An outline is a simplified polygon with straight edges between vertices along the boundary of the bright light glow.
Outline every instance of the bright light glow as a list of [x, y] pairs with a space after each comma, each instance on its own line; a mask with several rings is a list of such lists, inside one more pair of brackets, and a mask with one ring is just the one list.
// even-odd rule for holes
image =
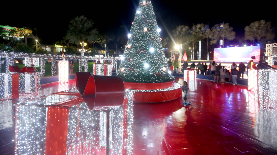
[[161, 32], [161, 29], [159, 28], [158, 27], [157, 32]]
[[166, 67], [163, 67], [163, 71], [166, 71]]
[[152, 53], [154, 52], [154, 48], [152, 46], [150, 49], [151, 54]]
[[146, 5], [146, 1], [143, 1], [143, 5]]
[[124, 68], [119, 69], [122, 71], [124, 71]]
[[148, 63], [144, 63], [144, 68], [147, 68], [145, 69], [149, 68], [149, 64]]
[[147, 28], [144, 28], [145, 33], [147, 30]]
[[258, 46], [247, 46], [245, 47], [238, 47], [220, 48], [214, 48], [214, 61], [219, 62], [247, 62], [251, 60], [251, 56], [255, 56], [257, 58], [253, 61], [255, 62], [259, 62], [260, 54], [260, 47]]
[[124, 60], [126, 58], [121, 55], [120, 58], [122, 60]]
[[246, 47], [246, 45], [243, 46]]
[[[87, 46], [87, 43], [84, 43], [84, 46]], [[82, 42], [79, 43], [82, 45]]]
[[139, 10], [138, 9], [137, 14], [140, 14], [142, 12]]
[[59, 61], [58, 65], [59, 67], [59, 82], [68, 82], [69, 74], [69, 65], [68, 61]]
[[169, 69], [168, 73], [171, 75], [171, 71]]
[[128, 38], [132, 37], [131, 36], [131, 34], [128, 34]]
[[175, 47], [175, 49], [179, 50], [179, 45], [176, 44]]

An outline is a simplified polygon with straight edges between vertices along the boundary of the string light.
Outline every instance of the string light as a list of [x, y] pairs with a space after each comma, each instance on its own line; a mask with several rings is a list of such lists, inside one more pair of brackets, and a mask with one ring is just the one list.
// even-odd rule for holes
[[[109, 149], [115, 154], [133, 154], [133, 90], [127, 90], [124, 99], [128, 101], [121, 106], [105, 107], [99, 107], [93, 110], [90, 110], [85, 102], [71, 107], [69, 108], [69, 112], [64, 115], [68, 115], [68, 125], [66, 147], [66, 154], [104, 154], [107, 150], [107, 143], [109, 143]], [[53, 108], [62, 109], [58, 106], [51, 106], [51, 105], [71, 100], [73, 96], [67, 96], [64, 101], [62, 95], [51, 95], [46, 97], [42, 97], [35, 99], [21, 101], [16, 104], [16, 141], [15, 154], [45, 154], [46, 131], [47, 119], [47, 112], [51, 113]], [[109, 128], [107, 128], [107, 114], [109, 114]], [[76, 88], [65, 92], [77, 92]], [[105, 135], [107, 130], [109, 130], [109, 135]], [[107, 142], [107, 136], [109, 136], [109, 141]], [[123, 152], [124, 149], [127, 152]]]
[[276, 102], [277, 96], [276, 98], [277, 92], [277, 72], [276, 70], [266, 69], [259, 69], [258, 72], [258, 87], [259, 103], [265, 108], [276, 107]]
[[144, 66], [145, 69], [148, 69], [149, 68], [149, 64], [147, 63], [145, 63]]
[[157, 28], [157, 31], [158, 33], [162, 31], [161, 30], [160, 28]]
[[151, 54], [152, 53], [154, 52], [154, 48], [152, 46], [150, 49]]
[[[161, 30], [157, 25], [156, 17], [152, 6], [151, 1], [140, 1], [134, 21], [131, 27], [130, 33], [133, 36], [129, 38], [126, 45], [123, 56], [129, 60], [127, 61], [122, 61], [119, 68], [124, 68], [124, 70], [120, 70], [117, 74], [117, 76], [121, 77], [124, 82], [150, 83], [162, 83], [172, 81], [174, 80], [174, 77], [169, 74], [168, 72], [163, 70], [164, 67], [167, 67], [167, 63], [166, 58], [164, 54], [161, 41], [161, 37], [159, 33]], [[147, 64], [152, 67], [146, 70], [145, 68], [149, 68], [143, 63], [147, 62]], [[156, 76], [157, 73], [161, 76]]]

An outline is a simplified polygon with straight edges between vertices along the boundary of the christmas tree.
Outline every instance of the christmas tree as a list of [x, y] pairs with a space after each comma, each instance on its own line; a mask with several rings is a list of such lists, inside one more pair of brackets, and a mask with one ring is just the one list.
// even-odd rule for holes
[[140, 0], [138, 9], [137, 9], [134, 21], [132, 24], [130, 32], [128, 35], [128, 39], [123, 56], [123, 60], [121, 62], [120, 69], [117, 76], [121, 77], [124, 82], [149, 83], [162, 83], [171, 81], [175, 78], [168, 73], [167, 61], [163, 51], [160, 34], [158, 33], [162, 30], [158, 27], [155, 14], [150, 0]]

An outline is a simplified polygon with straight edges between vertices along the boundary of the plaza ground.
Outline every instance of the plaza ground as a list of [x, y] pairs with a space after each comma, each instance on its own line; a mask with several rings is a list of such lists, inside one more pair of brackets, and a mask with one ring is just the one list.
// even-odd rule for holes
[[[209, 154], [213, 155], [218, 154], [277, 154], [277, 107], [263, 107], [259, 105], [253, 93], [247, 91], [247, 86], [224, 83], [219, 83], [208, 80], [197, 79], [196, 81], [189, 82], [188, 100], [191, 101], [191, 106], [182, 106], [182, 97], [176, 100], [163, 103], [134, 104], [133, 139], [133, 155], [151, 155], [155, 154], [164, 155], [197, 154]], [[15, 132], [14, 127], [2, 121], [0, 126], [2, 126], [0, 132], [0, 154], [14, 154], [14, 138]], [[49, 84], [42, 85], [41, 89], [42, 95], [48, 95], [75, 87], [75, 80], [72, 80], [67, 84], [62, 85], [57, 82]], [[183, 84], [183, 78], [176, 77], [176, 82]], [[2, 114], [0, 119], [4, 121], [6, 116]], [[2, 113], [5, 107], [1, 102]]]

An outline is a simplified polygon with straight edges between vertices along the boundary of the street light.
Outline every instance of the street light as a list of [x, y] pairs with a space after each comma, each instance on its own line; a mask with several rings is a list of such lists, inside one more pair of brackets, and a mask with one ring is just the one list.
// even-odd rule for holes
[[35, 42], [36, 40], [36, 52], [37, 50], [37, 44], [38, 40], [36, 38]]
[[80, 42], [81, 46], [82, 45], [81, 55], [83, 58], [84, 54], [85, 50], [84, 51], [84, 46], [86, 46], [88, 44], [83, 42], [85, 41]]
[[176, 48], [178, 51], [180, 46], [176, 44], [175, 46], [175, 50]]
[[[178, 64], [179, 71], [181, 72], [181, 54], [182, 56], [181, 51], [180, 46], [182, 49], [182, 43], [181, 46], [176, 44], [175, 45], [175, 49], [177, 49], [179, 53]], [[179, 60], [179, 58], [180, 58], [180, 59]]]

